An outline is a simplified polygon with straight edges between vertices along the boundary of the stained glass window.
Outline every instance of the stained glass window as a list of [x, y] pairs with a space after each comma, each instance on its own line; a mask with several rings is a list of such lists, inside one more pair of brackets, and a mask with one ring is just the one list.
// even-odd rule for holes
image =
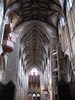
[[38, 72], [36, 68], [33, 68], [30, 73], [31, 75], [35, 74], [36, 76]]

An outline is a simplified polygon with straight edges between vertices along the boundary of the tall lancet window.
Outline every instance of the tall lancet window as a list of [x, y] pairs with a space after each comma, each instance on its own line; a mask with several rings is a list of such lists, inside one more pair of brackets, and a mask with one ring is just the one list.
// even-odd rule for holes
[[37, 77], [38, 72], [36, 68], [33, 68], [30, 73], [32, 75], [34, 75], [34, 73]]

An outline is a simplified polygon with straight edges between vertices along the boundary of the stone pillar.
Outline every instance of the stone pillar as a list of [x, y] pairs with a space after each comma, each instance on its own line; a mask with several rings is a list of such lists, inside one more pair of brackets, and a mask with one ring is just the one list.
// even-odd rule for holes
[[3, 16], [4, 12], [4, 1], [2, 0], [0, 0], [0, 54], [2, 54], [3, 53], [2, 44], [4, 32], [5, 22], [4, 24], [5, 21]]
[[4, 21], [3, 19], [0, 27], [0, 56], [3, 52], [2, 44], [4, 32], [5, 23], [4, 25]]
[[73, 51], [71, 41], [69, 29], [68, 24], [67, 22], [65, 26], [66, 27], [66, 31], [68, 39], [69, 52], [70, 56], [69, 54], [69, 58], [71, 62], [73, 73], [75, 77], [75, 65], [74, 61], [73, 57], [74, 59], [73, 55]]
[[5, 82], [7, 83], [11, 80], [14, 84], [16, 84], [17, 78], [17, 73], [18, 67], [19, 53], [19, 39], [17, 39], [17, 42], [15, 44], [14, 51], [9, 54], [8, 55], [8, 65], [6, 70], [6, 74], [5, 78], [6, 78]]
[[41, 100], [44, 100], [44, 92], [43, 94], [44, 87], [44, 83], [45, 85], [44, 80], [44, 75], [42, 74], [40, 74], [40, 81], [41, 93]]
[[24, 80], [24, 96], [25, 94], [24, 99], [25, 100], [27, 100], [28, 88], [28, 75], [26, 73]]
[[2, 75], [3, 71], [3, 58], [4, 57], [0, 56], [0, 81], [1, 83], [3, 79]]

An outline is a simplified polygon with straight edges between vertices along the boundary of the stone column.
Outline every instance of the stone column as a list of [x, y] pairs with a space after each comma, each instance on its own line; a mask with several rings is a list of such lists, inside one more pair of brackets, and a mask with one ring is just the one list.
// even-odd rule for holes
[[70, 56], [69, 54], [69, 58], [71, 62], [73, 73], [75, 77], [75, 65], [74, 61], [73, 57], [74, 59], [73, 55], [73, 51], [71, 42], [70, 33], [69, 29], [68, 24], [69, 23], [65, 22], [66, 23], [65, 28], [66, 26], [66, 32], [68, 39], [69, 52]]
[[16, 84], [17, 78], [17, 73], [18, 67], [19, 53], [19, 39], [17, 39], [17, 42], [15, 44], [14, 51], [9, 54], [8, 55], [8, 66], [7, 64], [6, 74], [5, 78], [6, 78], [5, 82], [7, 83], [11, 80], [14, 84]]

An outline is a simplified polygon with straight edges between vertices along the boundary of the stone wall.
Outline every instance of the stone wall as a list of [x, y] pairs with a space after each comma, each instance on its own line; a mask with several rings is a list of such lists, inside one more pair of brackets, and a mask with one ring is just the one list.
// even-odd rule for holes
[[75, 6], [75, 1], [73, 5], [74, 6], [70, 9], [69, 13], [68, 11], [66, 17], [67, 21], [66, 22], [64, 18], [64, 22], [65, 24], [61, 27], [60, 23], [58, 27], [59, 33], [59, 38], [61, 46], [61, 48], [64, 53], [64, 55], [68, 55], [69, 59], [71, 63], [72, 71], [73, 69], [73, 73], [74, 75], [75, 63], [75, 24], [74, 26], [75, 22], [75, 12], [74, 14]]

